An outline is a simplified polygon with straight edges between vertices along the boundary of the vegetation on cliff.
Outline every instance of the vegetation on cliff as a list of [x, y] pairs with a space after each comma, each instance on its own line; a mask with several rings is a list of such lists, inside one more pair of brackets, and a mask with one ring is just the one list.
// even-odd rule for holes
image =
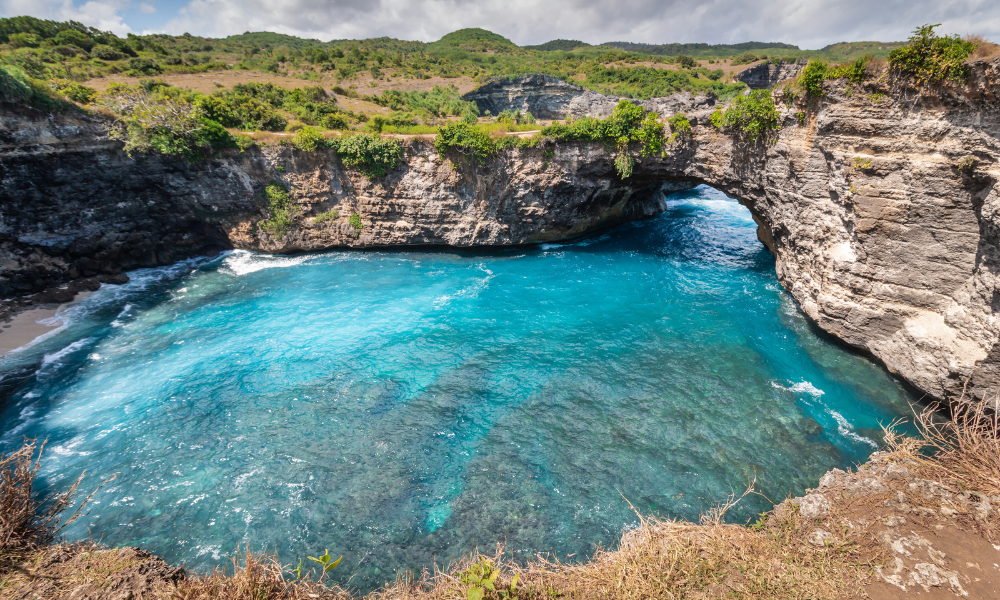
[[956, 35], [938, 35], [933, 31], [937, 25], [925, 25], [917, 28], [909, 39], [909, 45], [895, 50], [889, 56], [889, 65], [900, 74], [913, 77], [920, 84], [949, 80], [963, 83], [968, 79], [969, 71], [966, 61], [978, 45], [970, 40], [964, 39]]

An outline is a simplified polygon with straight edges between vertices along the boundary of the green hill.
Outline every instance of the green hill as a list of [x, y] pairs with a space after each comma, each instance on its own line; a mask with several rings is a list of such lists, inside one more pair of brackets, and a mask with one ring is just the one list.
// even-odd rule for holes
[[439, 40], [428, 45], [428, 48], [432, 50], [450, 48], [455, 48], [472, 52], [484, 52], [507, 53], [520, 51], [520, 47], [504, 37], [481, 28], [466, 28], [447, 34]]
[[776, 42], [748, 42], [736, 44], [676, 43], [657, 45], [619, 41], [603, 43], [602, 46], [618, 48], [626, 51], [652, 55], [667, 56], [686, 55], [698, 58], [723, 58], [737, 55], [748, 51], [767, 50], [773, 50], [777, 53], [785, 53], [789, 51], [799, 51], [798, 46]]
[[557, 39], [538, 45], [530, 45], [522, 47], [529, 50], [544, 51], [571, 51], [578, 48], [586, 47], [590, 47], [591, 45], [578, 40]]

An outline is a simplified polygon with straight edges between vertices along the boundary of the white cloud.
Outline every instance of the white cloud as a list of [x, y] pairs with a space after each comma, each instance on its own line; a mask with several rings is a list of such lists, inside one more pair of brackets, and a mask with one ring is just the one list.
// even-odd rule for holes
[[72, 20], [106, 31], [111, 31], [119, 35], [125, 35], [133, 30], [124, 22], [122, 11], [129, 5], [129, 0], [91, 0], [76, 6], [72, 0], [0, 0], [0, 14], [5, 16], [26, 15], [61, 21]]
[[156, 8], [152, 5], [147, 3], [141, 3], [139, 9], [144, 14], [152, 14], [156, 12]]
[[[978, 33], [1000, 42], [1000, 13], [993, 0], [733, 0], [513, 0], [487, 3], [481, 0], [189, 0], [175, 13], [162, 3], [158, 8], [164, 20], [152, 29], [177, 34], [184, 32], [213, 36], [265, 30], [327, 40], [383, 36], [432, 42], [448, 32], [465, 27], [482, 27], [508, 37], [519, 44], [535, 44], [558, 38], [580, 39], [591, 43], [626, 41], [656, 43], [683, 42], [733, 43], [747, 41], [781, 41], [812, 49], [840, 41], [872, 40], [891, 41], [905, 39], [916, 26], [929, 22], [943, 24], [939, 31], [950, 33]], [[0, 0], [0, 15], [30, 14], [47, 18], [71, 18], [118, 33], [130, 30], [121, 15], [130, 0], [92, 0], [76, 7], [71, 0]], [[144, 14], [154, 7], [148, 1], [138, 6]]]

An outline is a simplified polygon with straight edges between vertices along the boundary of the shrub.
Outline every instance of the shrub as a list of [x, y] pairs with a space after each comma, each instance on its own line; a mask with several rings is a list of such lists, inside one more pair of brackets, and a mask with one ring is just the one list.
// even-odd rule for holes
[[293, 145], [300, 150], [307, 151], [314, 151], [325, 142], [324, 136], [317, 130], [309, 126], [305, 126], [297, 131], [292, 140]]
[[56, 79], [49, 81], [49, 85], [55, 90], [74, 102], [82, 104], [89, 104], [97, 95], [97, 91], [93, 88], [88, 87], [75, 82], [64, 79]]
[[663, 147], [664, 125], [658, 122], [655, 113], [647, 114], [644, 108], [628, 100], [621, 100], [610, 117], [603, 120], [588, 118], [582, 118], [570, 124], [554, 124], [542, 129], [542, 135], [552, 137], [558, 141], [601, 141], [618, 149], [615, 165], [619, 175], [625, 178], [630, 175], [634, 161], [629, 151], [631, 144], [637, 144], [641, 155], [645, 157], [660, 152]]
[[9, 36], [8, 43], [14, 48], [37, 48], [43, 41], [41, 37], [33, 33], [16, 33]]
[[677, 113], [669, 118], [667, 121], [672, 131], [671, 141], [680, 136], [690, 136], [692, 133], [692, 128], [689, 120], [684, 113]]
[[802, 86], [810, 96], [820, 98], [824, 96], [822, 85], [826, 78], [827, 80], [829, 66], [825, 61], [819, 60], [812, 60], [806, 66], [800, 75], [799, 80]]
[[761, 140], [766, 140], [772, 132], [780, 129], [779, 116], [770, 89], [754, 90], [746, 95], [735, 97], [722, 115], [720, 122], [721, 128], [727, 128], [733, 131], [747, 143], [751, 143]]
[[163, 67], [151, 59], [135, 57], [129, 59], [127, 66], [131, 75], [135, 76], [144, 75], [156, 75], [163, 72]]
[[755, 62], [760, 59], [758, 56], [750, 52], [745, 52], [738, 55], [733, 58], [731, 64], [735, 66]]
[[203, 159], [203, 152], [216, 147], [232, 147], [236, 143], [219, 123], [205, 118], [197, 107], [183, 99], [152, 95], [141, 87], [113, 83], [99, 98], [99, 104], [109, 109], [118, 116], [108, 132], [110, 137], [124, 142], [124, 149], [127, 153], [151, 151], [169, 155], [176, 155], [192, 161]]
[[71, 45], [79, 47], [88, 52], [95, 46], [96, 42], [88, 36], [74, 29], [66, 29], [54, 35], [54, 42], [61, 45]]
[[29, 77], [21, 68], [10, 65], [0, 65], [0, 103], [23, 104], [43, 109], [51, 109], [60, 108], [61, 103], [50, 96], [44, 84]]
[[356, 232], [360, 233], [362, 231], [363, 227], [359, 213], [352, 213], [349, 219], [349, 224], [354, 228]]
[[867, 74], [867, 69], [868, 65], [874, 58], [870, 55], [866, 55], [848, 64], [839, 66], [828, 73], [827, 79], [847, 78], [851, 83], [858, 84], [863, 82]]
[[485, 163], [487, 159], [497, 153], [497, 146], [486, 130], [466, 123], [462, 122], [447, 125], [441, 128], [435, 140], [434, 144], [440, 155], [444, 156], [450, 151], [456, 151], [466, 156], [471, 157], [481, 163]]
[[313, 222], [315, 224], [319, 224], [330, 221], [336, 221], [339, 217], [338, 210], [332, 209], [318, 214], [314, 217]]
[[918, 83], [923, 84], [946, 80], [965, 82], [969, 74], [969, 69], [965, 62], [976, 48], [975, 42], [964, 40], [958, 36], [937, 36], [933, 29], [939, 25], [924, 25], [915, 30], [909, 40], [909, 46], [896, 49], [889, 54], [889, 65], [901, 75], [914, 77]]
[[349, 128], [349, 122], [347, 116], [341, 113], [328, 115], [323, 119], [322, 125], [326, 128], [333, 130], [341, 130]]
[[354, 168], [360, 171], [369, 178], [381, 177], [392, 171], [403, 159], [403, 147], [395, 140], [384, 139], [377, 135], [367, 134], [358, 134], [327, 141], [327, 145], [334, 149], [348, 168]]
[[273, 182], [263, 190], [264, 197], [268, 202], [268, 208], [271, 218], [260, 222], [260, 227], [274, 237], [280, 239], [294, 226], [294, 219], [297, 214], [297, 206], [286, 189], [277, 182]]
[[125, 55], [109, 45], [98, 44], [94, 46], [90, 53], [92, 57], [104, 60], [114, 61], [123, 59]]
[[698, 64], [692, 57], [685, 55], [679, 55], [676, 57], [676, 61], [681, 67], [688, 68], [693, 68]]
[[206, 117], [219, 123], [226, 127], [232, 127], [247, 131], [263, 130], [268, 131], [281, 131], [287, 126], [287, 120], [272, 108], [252, 97], [241, 93], [231, 93], [223, 97], [213, 96], [203, 96], [197, 100], [197, 105]]
[[710, 116], [710, 121], [712, 125], [715, 129], [720, 130], [723, 128], [723, 118], [724, 112], [720, 109], [716, 109]]

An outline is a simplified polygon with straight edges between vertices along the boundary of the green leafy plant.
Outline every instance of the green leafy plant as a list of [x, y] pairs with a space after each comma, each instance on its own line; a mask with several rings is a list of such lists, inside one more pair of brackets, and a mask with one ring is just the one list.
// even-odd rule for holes
[[692, 134], [692, 128], [689, 120], [684, 113], [677, 113], [667, 120], [672, 132], [668, 142], [672, 143], [681, 138], [689, 138]]
[[469, 568], [459, 573], [460, 580], [468, 586], [466, 594], [467, 600], [483, 600], [487, 595], [505, 600], [517, 599], [517, 587], [520, 575], [516, 573], [508, 587], [499, 587], [497, 583], [500, 572], [488, 558], [480, 556], [477, 562], [473, 563]]
[[722, 129], [723, 118], [724, 114], [722, 109], [716, 109], [710, 116], [710, 121], [713, 127], [718, 130]]
[[384, 139], [377, 135], [371, 134], [358, 134], [327, 140], [326, 144], [334, 149], [346, 167], [358, 170], [370, 178], [381, 177], [392, 171], [403, 159], [403, 148], [397, 140]]
[[332, 209], [327, 211], [319, 213], [314, 217], [313, 222], [315, 224], [320, 224], [331, 221], [335, 221], [339, 218], [339, 214], [336, 209]]
[[328, 550], [325, 550], [325, 553], [319, 557], [307, 556], [308, 559], [322, 565], [323, 573], [328, 572], [338, 566], [342, 560], [343, 556], [340, 557], [334, 561], [330, 555]]
[[751, 143], [768, 139], [772, 133], [780, 129], [779, 116], [770, 89], [753, 90], [748, 94], [734, 98], [723, 114], [721, 121], [721, 126], [734, 132], [746, 142]]
[[305, 151], [313, 151], [324, 145], [325, 139], [323, 135], [316, 129], [308, 126], [305, 126], [298, 130], [293, 137], [292, 143], [297, 149]]
[[822, 86], [828, 75], [829, 65], [825, 61], [819, 60], [811, 60], [802, 71], [799, 77], [799, 81], [802, 86], [809, 95], [816, 98], [821, 98], [825, 95]]
[[827, 79], [847, 78], [852, 84], [861, 84], [865, 79], [867, 72], [867, 66], [874, 58], [870, 55], [865, 55], [854, 61], [844, 65], [839, 66], [829, 71], [826, 76]]
[[349, 224], [354, 228], [356, 232], [360, 233], [363, 228], [360, 215], [357, 213], [352, 213], [349, 219]]
[[806, 123], [807, 117], [806, 113], [802, 111], [797, 111], [796, 116], [797, 120], [800, 127], [804, 127]]
[[948, 36], [938, 36], [933, 30], [940, 24], [919, 26], [909, 39], [909, 45], [892, 51], [888, 59], [891, 68], [901, 75], [913, 77], [919, 84], [924, 84], [947, 80], [965, 82], [969, 75], [969, 67], [964, 63], [976, 48], [976, 44], [956, 35]]
[[180, 156], [191, 161], [201, 160], [204, 153], [216, 147], [232, 147], [236, 145], [231, 135], [217, 122], [204, 118], [196, 106], [181, 98], [174, 98], [151, 94], [141, 87], [113, 82], [98, 99], [98, 103], [112, 111], [118, 118], [109, 129], [110, 138], [124, 141], [124, 149], [127, 153], [140, 152], [157, 152], [163, 154]]
[[260, 221], [260, 227], [274, 237], [280, 239], [294, 226], [294, 222], [298, 212], [297, 207], [288, 191], [280, 183], [273, 182], [264, 188], [263, 194], [268, 202], [268, 209], [271, 216], [268, 220]]
[[857, 155], [853, 160], [853, 168], [856, 170], [867, 170], [872, 168], [873, 163], [872, 159], [866, 159]]

